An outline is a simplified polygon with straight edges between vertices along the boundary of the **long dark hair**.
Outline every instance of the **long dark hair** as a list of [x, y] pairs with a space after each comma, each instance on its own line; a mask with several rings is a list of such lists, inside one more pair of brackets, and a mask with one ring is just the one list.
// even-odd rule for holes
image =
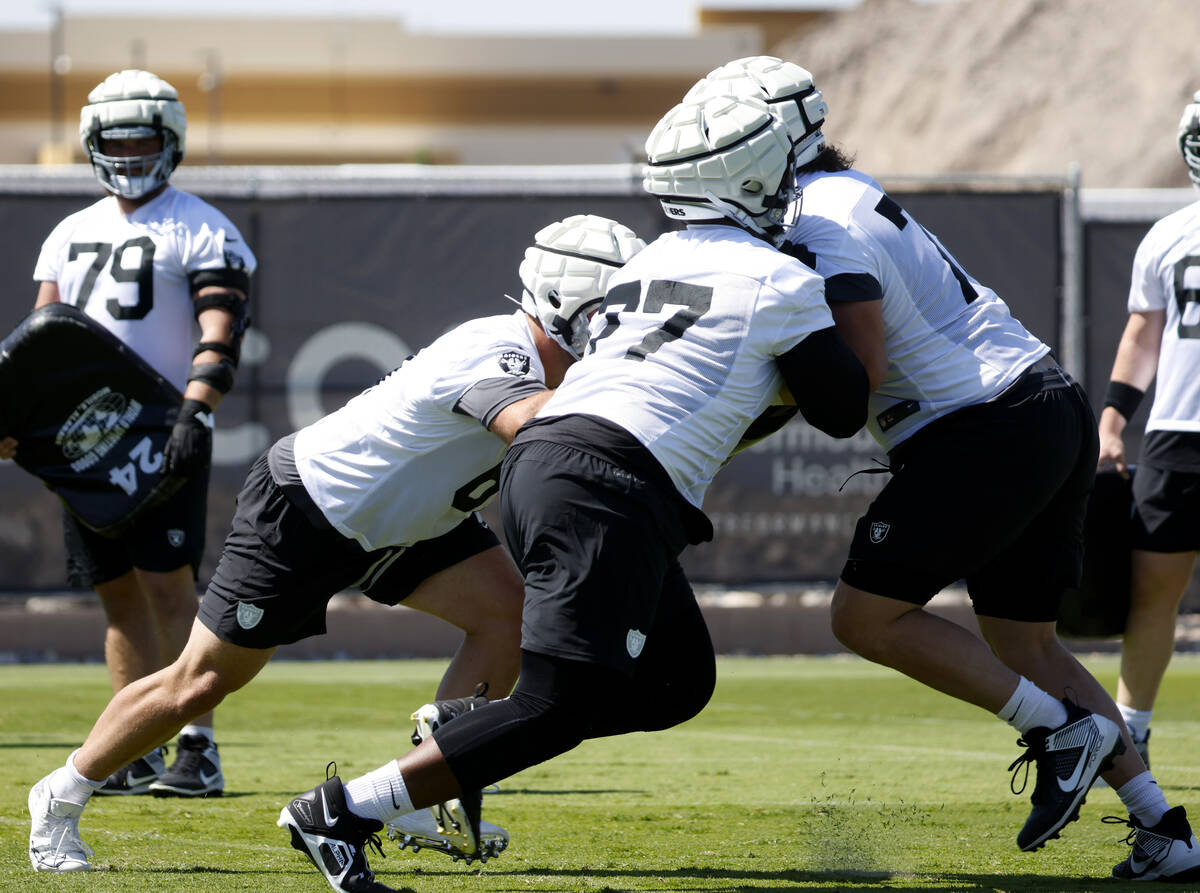
[[820, 172], [838, 172], [853, 169], [854, 156], [846, 152], [834, 144], [827, 144], [825, 148], [813, 159], [797, 170], [797, 176], [802, 176], [806, 174]]

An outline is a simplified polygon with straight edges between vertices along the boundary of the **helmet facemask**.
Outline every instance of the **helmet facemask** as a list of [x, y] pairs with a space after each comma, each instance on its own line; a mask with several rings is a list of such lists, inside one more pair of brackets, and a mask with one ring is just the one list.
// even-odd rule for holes
[[[128, 199], [136, 199], [154, 191], [168, 181], [177, 163], [178, 149], [175, 135], [161, 126], [129, 125], [105, 128], [97, 131], [87, 139], [88, 151], [96, 177], [108, 191]], [[125, 156], [107, 154], [102, 151], [105, 140], [152, 138], [156, 136], [161, 139], [161, 149], [153, 154]]]
[[541, 305], [542, 313], [536, 314], [546, 334], [575, 359], [581, 359], [589, 341], [589, 322], [592, 314], [603, 302], [603, 296], [581, 302], [574, 302], [574, 308], [565, 317], [557, 312], [551, 313], [546, 307], [561, 311], [564, 303], [556, 291], [552, 290], [548, 291], [539, 302], [528, 289], [522, 292], [522, 308]]
[[1200, 91], [1196, 91], [1192, 102], [1186, 107], [1179, 125], [1178, 138], [1178, 144], [1188, 170], [1189, 177], [1196, 188], [1200, 189]]

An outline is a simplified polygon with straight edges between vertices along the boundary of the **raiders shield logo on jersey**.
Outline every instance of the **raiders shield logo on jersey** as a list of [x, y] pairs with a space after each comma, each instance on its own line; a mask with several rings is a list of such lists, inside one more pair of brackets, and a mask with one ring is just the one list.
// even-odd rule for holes
[[531, 360], [528, 356], [516, 351], [507, 351], [500, 356], [499, 360], [499, 364], [502, 370], [509, 375], [518, 376], [524, 376], [529, 372]]
[[627, 634], [626, 643], [626, 647], [627, 651], [631, 657], [636, 658], [640, 655], [644, 647], [647, 635], [635, 629], [630, 629]]
[[871, 523], [869, 533], [871, 542], [877, 544], [883, 541], [890, 530], [890, 524], [886, 522], [881, 522], [877, 521]]

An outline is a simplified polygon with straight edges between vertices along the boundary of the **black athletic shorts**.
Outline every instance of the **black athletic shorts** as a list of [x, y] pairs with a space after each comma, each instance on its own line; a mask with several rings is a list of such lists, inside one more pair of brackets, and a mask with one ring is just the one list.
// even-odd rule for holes
[[892, 477], [858, 523], [841, 579], [864, 591], [923, 605], [945, 587], [965, 579], [977, 615], [1033, 622], [1055, 621], [1064, 590], [1079, 586], [1082, 570], [1083, 524], [1096, 466], [1098, 442], [1095, 419], [1081, 389], [1052, 364], [1041, 361], [995, 400], [958, 410], [927, 425], [892, 452]]
[[542, 440], [516, 441], [505, 456], [500, 479], [500, 511], [509, 549], [525, 578], [521, 648], [542, 654], [603, 665], [632, 675], [659, 611], [684, 610], [683, 601], [695, 599], [676, 558], [689, 541], [677, 494], [666, 490], [663, 484], [570, 445]]
[[1148, 464], [1144, 460], [1138, 464], [1133, 480], [1134, 507], [1131, 540], [1132, 547], [1140, 550], [1165, 553], [1195, 551], [1200, 550], [1200, 472], [1167, 469]]
[[237, 502], [237, 508], [219, 563], [200, 605], [198, 617], [219, 639], [243, 647], [265, 649], [325, 633], [326, 607], [333, 594], [356, 587], [372, 600], [389, 605], [398, 604], [429, 576], [499, 544], [497, 537], [477, 515], [471, 515], [445, 535], [406, 547], [392, 547], [369, 551], [332, 528], [318, 529], [273, 480], [265, 453], [251, 468]]
[[72, 586], [88, 588], [114, 580], [134, 568], [155, 572], [169, 572], [190, 564], [195, 580], [204, 551], [207, 505], [208, 469], [201, 473], [190, 476], [183, 486], [163, 504], [145, 514], [120, 538], [110, 539], [91, 531], [64, 508], [63, 525], [68, 581]]

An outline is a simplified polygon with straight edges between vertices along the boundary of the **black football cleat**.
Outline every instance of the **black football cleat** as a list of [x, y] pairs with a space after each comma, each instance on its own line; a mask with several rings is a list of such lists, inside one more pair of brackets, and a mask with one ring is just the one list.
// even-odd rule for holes
[[1114, 816], [1103, 817], [1104, 822], [1126, 824], [1132, 829], [1125, 840], [1132, 848], [1128, 858], [1113, 868], [1112, 877], [1120, 879], [1137, 881], [1200, 882], [1200, 847], [1187, 819], [1183, 806], [1176, 806], [1165, 813], [1156, 825], [1146, 829], [1133, 815], [1127, 820]]
[[323, 875], [332, 889], [341, 893], [397, 893], [394, 889], [377, 882], [367, 862], [365, 848], [372, 845], [382, 857], [382, 845], [377, 833], [384, 827], [381, 822], [356, 815], [346, 805], [343, 784], [335, 773], [314, 789], [295, 798], [281, 810], [277, 826], [290, 829], [292, 846], [304, 854]]
[[1028, 763], [1036, 764], [1036, 783], [1031, 798], [1033, 808], [1016, 840], [1021, 851], [1036, 851], [1050, 839], [1057, 838], [1062, 828], [1079, 817], [1079, 810], [1098, 774], [1110, 767], [1112, 758], [1124, 752], [1125, 748], [1118, 725], [1104, 716], [1089, 711], [1064, 698], [1067, 720], [1056, 729], [1037, 728], [1030, 730], [1017, 742], [1027, 750], [1008, 767], [1014, 772], [1012, 790], [1019, 795], [1024, 789], [1024, 783], [1019, 790], [1015, 787], [1016, 775], [1023, 763], [1028, 774]]

